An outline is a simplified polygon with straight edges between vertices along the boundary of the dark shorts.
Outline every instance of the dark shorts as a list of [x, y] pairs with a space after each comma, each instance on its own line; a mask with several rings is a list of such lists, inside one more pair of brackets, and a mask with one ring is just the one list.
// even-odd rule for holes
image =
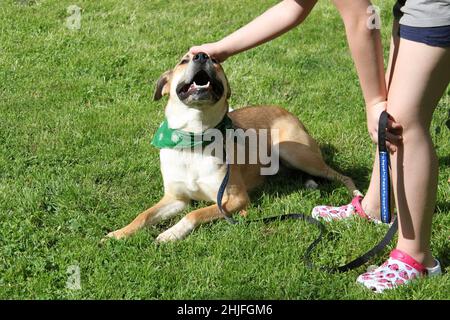
[[450, 47], [450, 26], [432, 27], [413, 27], [400, 24], [399, 31], [399, 37], [408, 40], [422, 43], [426, 44], [430, 46], [443, 47]]
[[440, 10], [440, 8], [432, 7], [434, 5], [431, 1], [425, 0], [420, 1], [416, 0], [398, 0], [394, 6], [393, 11], [395, 19], [399, 21], [399, 34], [400, 38], [422, 43], [432, 46], [443, 47], [450, 47], [450, 22], [448, 6], [449, 0], [440, 0], [440, 3], [446, 3], [447, 7], [441, 7], [446, 10]]

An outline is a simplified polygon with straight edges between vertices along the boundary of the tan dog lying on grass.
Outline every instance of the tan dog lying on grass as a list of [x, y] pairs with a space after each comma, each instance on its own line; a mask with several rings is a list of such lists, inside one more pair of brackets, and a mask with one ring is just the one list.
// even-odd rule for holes
[[[227, 167], [225, 157], [230, 163], [230, 176], [223, 198], [223, 207], [228, 216], [240, 211], [244, 213], [249, 201], [248, 192], [263, 183], [265, 175], [276, 173], [278, 161], [291, 168], [298, 169], [315, 176], [338, 180], [344, 183], [351, 193], [357, 192], [353, 181], [332, 169], [324, 162], [318, 145], [295, 116], [284, 109], [276, 106], [264, 106], [246, 107], [230, 112], [227, 100], [230, 96], [230, 87], [221, 65], [204, 53], [194, 55], [186, 54], [173, 70], [165, 72], [158, 81], [154, 99], [158, 100], [164, 95], [170, 95], [165, 111], [166, 120], [156, 134], [153, 144], [161, 149], [160, 154], [161, 169], [164, 183], [164, 196], [158, 203], [138, 215], [130, 224], [107, 235], [112, 238], [120, 239], [131, 235], [142, 228], [172, 217], [183, 210], [191, 200], [200, 200], [216, 202], [217, 193], [226, 173]], [[195, 210], [189, 213], [173, 226], [158, 236], [156, 240], [162, 242], [184, 238], [202, 223], [209, 222], [222, 217], [217, 204], [213, 204], [207, 207]], [[234, 128], [240, 128], [240, 134], [244, 133], [247, 138], [240, 144], [234, 140], [229, 140], [224, 136], [215, 139], [213, 144], [191, 142], [194, 136], [202, 136], [208, 129], [217, 128], [216, 133], [234, 132], [230, 128], [231, 123]], [[255, 150], [259, 147], [269, 151], [272, 162], [268, 168], [268, 160]], [[205, 151], [213, 145], [226, 145], [226, 157], [222, 147], [216, 148], [211, 152]], [[249, 132], [254, 134], [255, 139], [251, 141]], [[238, 160], [242, 155], [247, 160], [243, 162]]]

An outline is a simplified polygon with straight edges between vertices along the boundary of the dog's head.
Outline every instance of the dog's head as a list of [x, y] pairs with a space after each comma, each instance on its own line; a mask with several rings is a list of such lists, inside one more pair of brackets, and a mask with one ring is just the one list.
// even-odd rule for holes
[[173, 69], [165, 72], [160, 78], [157, 83], [154, 95], [154, 100], [159, 100], [163, 96], [168, 94], [171, 101], [180, 102], [188, 107], [197, 108], [204, 108], [211, 107], [217, 104], [226, 102], [230, 95], [230, 90], [227, 78], [221, 66], [215, 59], [211, 58], [205, 53], [199, 53], [195, 54], [187, 53]]

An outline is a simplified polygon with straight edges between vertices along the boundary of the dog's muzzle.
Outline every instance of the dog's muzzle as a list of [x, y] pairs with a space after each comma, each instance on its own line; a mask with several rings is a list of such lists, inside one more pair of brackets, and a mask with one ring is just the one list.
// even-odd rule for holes
[[205, 53], [197, 53], [192, 59], [186, 71], [185, 78], [178, 83], [176, 90], [176, 92], [180, 100], [189, 102], [202, 101], [206, 101], [217, 102], [222, 96], [224, 92], [224, 87], [221, 81], [217, 77], [217, 73], [209, 56]]

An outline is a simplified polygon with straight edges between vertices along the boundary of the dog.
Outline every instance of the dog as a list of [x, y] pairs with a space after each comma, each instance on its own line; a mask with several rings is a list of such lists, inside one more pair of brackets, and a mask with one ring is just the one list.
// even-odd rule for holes
[[[352, 179], [339, 173], [327, 165], [324, 161], [317, 143], [308, 133], [298, 118], [280, 106], [255, 106], [245, 107], [229, 112], [228, 100], [231, 94], [229, 82], [220, 63], [205, 53], [192, 54], [187, 53], [174, 68], [164, 73], [157, 82], [153, 100], [159, 100], [166, 95], [170, 96], [165, 111], [168, 128], [196, 135], [216, 127], [227, 116], [234, 127], [242, 130], [271, 131], [266, 143], [271, 150], [276, 150], [282, 165], [299, 170], [314, 176], [341, 181], [351, 193], [357, 192]], [[200, 152], [191, 148], [160, 148], [160, 163], [164, 186], [164, 195], [158, 203], [141, 213], [127, 226], [109, 233], [106, 238], [122, 239], [129, 236], [146, 226], [154, 225], [183, 211], [191, 200], [207, 201], [215, 204], [190, 212], [177, 223], [162, 233], [156, 239], [157, 243], [183, 239], [201, 224], [213, 221], [224, 217], [217, 204], [217, 194], [228, 168], [223, 154], [204, 154], [202, 145]], [[240, 163], [234, 160], [229, 165], [229, 180], [223, 196], [223, 209], [227, 216], [239, 212], [245, 216], [245, 210], [250, 201], [249, 192], [264, 182], [265, 177], [262, 173], [262, 168], [266, 168], [259, 159], [254, 163]], [[252, 151], [246, 141], [244, 150], [248, 156]], [[237, 143], [233, 142], [226, 146], [232, 145], [232, 150], [237, 151]]]

